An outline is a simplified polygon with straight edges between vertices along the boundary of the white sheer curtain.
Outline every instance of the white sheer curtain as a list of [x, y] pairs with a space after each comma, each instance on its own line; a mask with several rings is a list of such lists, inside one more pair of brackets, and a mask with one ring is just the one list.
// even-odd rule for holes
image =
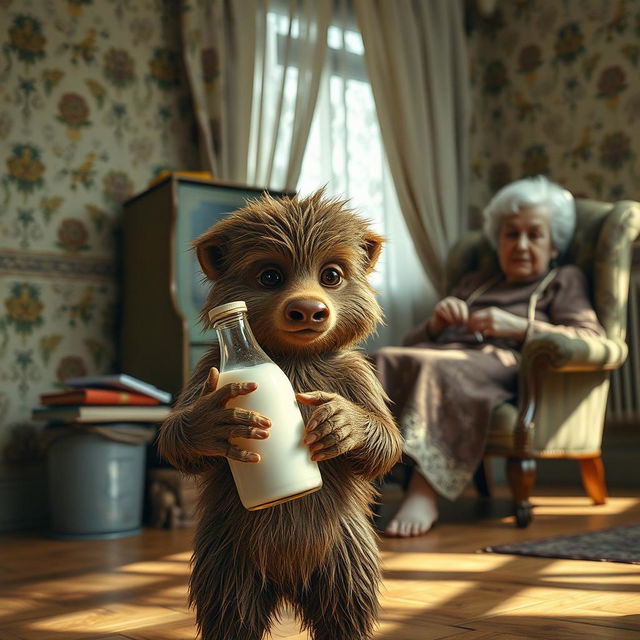
[[386, 325], [364, 346], [369, 352], [387, 344], [399, 344], [406, 333], [423, 318], [433, 302], [434, 294], [417, 257], [397, 201], [380, 134], [374, 102], [364, 63], [364, 50], [361, 38], [347, 2], [336, 2], [336, 11], [328, 33], [329, 51], [315, 115], [303, 163], [298, 189], [304, 195], [325, 184], [329, 193], [350, 199], [351, 206], [372, 223], [373, 227], [387, 239], [378, 267], [370, 280], [379, 293], [379, 299], [385, 312]]
[[448, 249], [467, 227], [466, 187], [467, 183], [467, 146], [470, 112], [466, 42], [464, 33], [462, 0], [353, 0], [365, 47], [365, 58], [370, 77], [382, 134], [401, 208], [424, 268], [437, 289], [442, 293], [444, 264]]
[[334, 0], [213, 0], [209, 2], [183, 0], [182, 23], [183, 51], [201, 142], [202, 166], [210, 170], [216, 178], [276, 189], [295, 190], [313, 114], [326, 50], [326, 35]]
[[211, 172], [216, 178], [244, 183], [247, 179], [247, 164], [254, 70], [256, 29], [257, 0], [230, 1], [218, 0], [203, 3], [198, 0], [182, 0], [182, 30], [183, 58], [189, 82], [198, 130], [201, 168]]
[[291, 191], [295, 190], [314, 113], [327, 46], [327, 31], [331, 17], [332, 0], [316, 2], [306, 0], [302, 2], [266, 2], [259, 16], [258, 45], [256, 49], [255, 91], [253, 100], [248, 174], [253, 183]]

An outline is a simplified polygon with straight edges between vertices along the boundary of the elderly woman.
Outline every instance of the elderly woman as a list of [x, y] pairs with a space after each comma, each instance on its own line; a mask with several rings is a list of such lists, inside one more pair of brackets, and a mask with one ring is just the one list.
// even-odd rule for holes
[[501, 272], [488, 279], [480, 273], [469, 274], [435, 308], [431, 317], [405, 339], [405, 346], [383, 348], [374, 355], [378, 375], [392, 402], [392, 408], [405, 437], [404, 454], [413, 467], [404, 500], [386, 530], [387, 535], [406, 537], [425, 534], [437, 520], [437, 494], [453, 500], [461, 493], [482, 459], [491, 411], [497, 405], [514, 397], [520, 350], [525, 340], [541, 332], [553, 331], [575, 336], [605, 335], [588, 298], [584, 274], [574, 265], [554, 267], [556, 257], [567, 249], [575, 228], [575, 204], [568, 191], [540, 176], [511, 183], [497, 193], [484, 211], [484, 232], [496, 250]]

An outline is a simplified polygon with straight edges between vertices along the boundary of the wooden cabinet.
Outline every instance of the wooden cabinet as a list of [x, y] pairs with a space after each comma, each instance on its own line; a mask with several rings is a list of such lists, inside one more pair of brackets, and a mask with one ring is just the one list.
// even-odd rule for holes
[[204, 281], [192, 244], [193, 240], [228, 213], [244, 205], [247, 200], [259, 197], [265, 190], [225, 183], [171, 175], [123, 204], [122, 268], [122, 300], [119, 349], [121, 370], [171, 392], [176, 395], [186, 382], [192, 369], [214, 338], [211, 332], [203, 332], [199, 322], [199, 315], [210, 285]]

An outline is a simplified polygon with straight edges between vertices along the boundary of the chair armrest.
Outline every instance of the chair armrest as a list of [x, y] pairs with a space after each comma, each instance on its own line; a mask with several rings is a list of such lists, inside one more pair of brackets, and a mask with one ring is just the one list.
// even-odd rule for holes
[[535, 427], [533, 420], [538, 400], [538, 389], [545, 370], [562, 373], [606, 371], [618, 368], [623, 364], [627, 356], [628, 348], [623, 340], [598, 337], [588, 337], [578, 338], [552, 332], [547, 332], [538, 335], [525, 343], [522, 352], [522, 359], [519, 374], [519, 412], [514, 437], [514, 445], [516, 450], [522, 453], [530, 450], [532, 431]]
[[543, 367], [559, 372], [567, 372], [609, 370], [617, 369], [625, 362], [628, 351], [627, 343], [622, 340], [598, 337], [570, 337], [562, 334], [547, 332], [534, 337], [523, 346], [521, 372], [526, 374], [534, 368]]

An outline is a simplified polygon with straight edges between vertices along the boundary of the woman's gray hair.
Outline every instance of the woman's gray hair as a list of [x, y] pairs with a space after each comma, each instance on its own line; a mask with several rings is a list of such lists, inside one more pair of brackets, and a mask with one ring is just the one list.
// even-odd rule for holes
[[501, 225], [504, 217], [516, 213], [524, 207], [537, 206], [542, 205], [548, 208], [550, 216], [550, 228], [553, 246], [559, 253], [563, 253], [567, 248], [573, 236], [576, 223], [575, 203], [572, 194], [567, 190], [540, 175], [533, 178], [526, 178], [510, 183], [497, 192], [483, 211], [484, 221], [484, 232], [493, 247], [497, 247]]

